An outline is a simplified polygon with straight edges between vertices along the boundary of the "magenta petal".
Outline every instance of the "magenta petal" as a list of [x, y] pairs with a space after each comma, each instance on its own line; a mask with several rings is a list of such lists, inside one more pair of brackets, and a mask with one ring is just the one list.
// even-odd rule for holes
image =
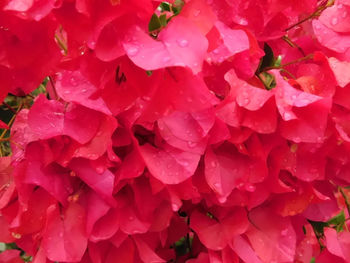
[[70, 163], [69, 167], [89, 186], [103, 199], [108, 203], [114, 207], [116, 200], [112, 197], [114, 185], [114, 174], [107, 169], [101, 174], [97, 173], [90, 165], [89, 160], [79, 158], [74, 160]]
[[29, 126], [37, 136], [38, 136], [42, 139], [47, 139], [62, 134], [64, 127], [64, 105], [57, 101], [51, 100], [47, 100], [43, 94], [40, 94], [35, 101], [29, 112], [28, 117], [28, 122]]
[[326, 227], [324, 231], [326, 241], [326, 245], [329, 252], [344, 259], [344, 260], [348, 260], [350, 257], [350, 233], [345, 231], [338, 233], [335, 229]]
[[255, 226], [250, 229], [246, 234], [251, 244], [257, 255], [261, 258], [263, 262], [294, 262], [296, 243], [296, 234], [289, 218], [287, 217], [282, 217], [275, 215], [265, 208], [258, 208], [250, 212], [249, 216], [250, 220]]
[[182, 151], [168, 146], [163, 149], [156, 148], [148, 144], [147, 144], [140, 147], [140, 151], [148, 169], [153, 176], [165, 184], [176, 184], [180, 183], [184, 181], [193, 175], [197, 167], [201, 155]]
[[150, 262], [159, 263], [166, 262], [166, 261], [159, 257], [149, 246], [141, 237], [135, 236], [134, 235], [133, 239], [135, 243], [138, 250], [139, 254], [140, 257], [143, 262]]
[[175, 66], [189, 67], [196, 75], [201, 69], [202, 65], [208, 45], [208, 41], [196, 26], [195, 24], [188, 19], [183, 17], [177, 17], [172, 19], [165, 29], [161, 31], [158, 37], [158, 40], [154, 40], [139, 27], [137, 26], [131, 27], [126, 37], [127, 40], [123, 42], [124, 49], [131, 60], [138, 66], [147, 70], [153, 70], [166, 67]]
[[315, 35], [320, 43], [324, 46], [334, 51], [341, 53], [346, 51], [350, 46], [350, 35], [338, 33], [329, 28], [323, 24], [318, 20], [313, 20], [312, 22]]
[[61, 98], [67, 102], [73, 102], [94, 110], [110, 115], [111, 113], [102, 98], [99, 97], [95, 99], [91, 98], [98, 89], [83, 76], [80, 71], [64, 71], [60, 73], [55, 85], [56, 90], [60, 98]]
[[76, 203], [70, 203], [69, 207], [65, 211], [62, 216], [57, 205], [50, 206], [47, 211], [47, 223], [43, 233], [43, 237], [42, 244], [49, 259], [53, 261], [66, 262], [79, 262], [81, 259], [87, 247], [87, 238], [85, 232], [85, 217], [83, 208]]

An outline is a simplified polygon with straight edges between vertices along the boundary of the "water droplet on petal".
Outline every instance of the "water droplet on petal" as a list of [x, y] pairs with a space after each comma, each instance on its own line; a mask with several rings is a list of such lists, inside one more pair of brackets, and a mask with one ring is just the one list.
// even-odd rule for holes
[[301, 138], [299, 137], [295, 137], [294, 140], [294, 142], [299, 143], [301, 142]]
[[251, 192], [255, 191], [256, 187], [253, 185], [246, 185], [245, 187], [246, 191]]
[[78, 85], [77, 81], [75, 77], [72, 77], [70, 80], [71, 85], [73, 86], [77, 86]]
[[166, 63], [170, 61], [171, 59], [171, 58], [167, 56], [168, 57], [164, 57], [163, 60], [163, 62]]
[[180, 47], [187, 47], [188, 45], [188, 41], [185, 39], [179, 39], [181, 40], [177, 40], [177, 42]]
[[215, 168], [217, 165], [218, 164], [214, 161], [213, 160], [210, 164], [212, 168], [213, 166]]
[[174, 203], [173, 205], [172, 203], [172, 210], [176, 212], [177, 211], [179, 210], [179, 206], [178, 205]]
[[135, 46], [127, 48], [127, 54], [130, 56], [134, 56], [139, 52], [139, 48]]
[[199, 15], [201, 12], [201, 10], [195, 10], [193, 13], [193, 14], [195, 17], [199, 16]]
[[281, 236], [286, 236], [288, 233], [288, 229], [285, 229], [281, 231]]
[[240, 18], [238, 22], [239, 24], [244, 26], [248, 25], [248, 21], [244, 18]]
[[227, 198], [225, 197], [220, 196], [219, 198], [218, 196], [218, 200], [221, 204], [226, 202], [227, 200]]
[[197, 146], [197, 143], [196, 142], [188, 141], [188, 143], [187, 143], [189, 147], [189, 148], [193, 148]]
[[293, 117], [292, 116], [289, 112], [285, 112], [283, 115], [284, 119], [288, 121], [289, 120]]
[[104, 168], [102, 167], [97, 167], [96, 170], [97, 173], [102, 174], [104, 172]]
[[128, 220], [129, 219], [131, 221], [133, 221], [135, 218], [133, 216], [129, 216]]
[[338, 18], [337, 17], [333, 17], [331, 21], [331, 23], [333, 26], [337, 24], [338, 22]]

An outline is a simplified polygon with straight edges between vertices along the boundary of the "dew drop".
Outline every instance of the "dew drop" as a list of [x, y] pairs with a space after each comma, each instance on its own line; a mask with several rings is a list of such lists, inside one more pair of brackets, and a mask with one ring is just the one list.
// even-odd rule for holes
[[129, 216], [128, 220], [129, 218], [129, 221], [133, 221], [135, 218], [133, 216]]
[[291, 119], [292, 117], [292, 116], [289, 112], [285, 112], [283, 115], [284, 119], [287, 121]]
[[193, 99], [191, 97], [187, 97], [186, 101], [187, 99], [187, 103], [188, 101], [189, 103], [193, 102]]
[[73, 86], [77, 86], [78, 85], [77, 81], [75, 77], [72, 77], [70, 80], [70, 84]]
[[225, 197], [220, 196], [219, 198], [218, 196], [218, 200], [221, 204], [226, 202], [227, 200], [227, 198]]
[[172, 204], [172, 210], [176, 212], [177, 211], [179, 210], [179, 206], [176, 204]]
[[323, 138], [321, 137], [317, 137], [317, 142], [322, 142], [323, 140]]
[[185, 167], [189, 166], [189, 162], [187, 161], [181, 161], [181, 165], [185, 166]]
[[333, 17], [331, 21], [331, 23], [334, 27], [338, 22], [338, 18], [337, 17]]
[[244, 26], [248, 25], [248, 21], [244, 18], [240, 18], [238, 22], [239, 24]]
[[202, 10], [195, 10], [193, 13], [194, 16], [197, 17], [200, 15], [201, 11]]
[[285, 229], [281, 231], [281, 236], [286, 236], [288, 233], [288, 229]]
[[129, 47], [127, 50], [128, 55], [130, 56], [134, 56], [139, 52], [139, 48], [135, 46], [133, 47]]
[[98, 157], [98, 155], [94, 154], [88, 154], [87, 158], [88, 157], [90, 159], [97, 159]]
[[220, 188], [220, 183], [215, 183], [213, 184], [215, 188]]
[[163, 62], [166, 63], [170, 61], [171, 59], [171, 58], [167, 56], [163, 58]]
[[181, 47], [183, 47], [183, 48], [188, 46], [188, 41], [185, 39], [179, 39], [181, 40], [177, 40], [178, 45]]
[[102, 174], [104, 172], [104, 168], [102, 167], [97, 167], [96, 170], [97, 173]]
[[187, 143], [189, 148], [193, 148], [197, 146], [197, 143], [196, 142], [188, 141], [188, 143]]
[[245, 98], [243, 102], [245, 104], [243, 105], [248, 105], [250, 103], [250, 99], [249, 98]]
[[240, 184], [239, 183], [237, 187], [241, 189], [242, 187], [243, 189], [244, 185], [245, 184], [241, 183]]
[[255, 191], [256, 187], [253, 185], [246, 185], [246, 187], [245, 187], [248, 192], [252, 192]]
[[218, 164], [214, 161], [213, 161], [210, 163], [212, 168], [213, 166], [215, 168], [217, 165]]

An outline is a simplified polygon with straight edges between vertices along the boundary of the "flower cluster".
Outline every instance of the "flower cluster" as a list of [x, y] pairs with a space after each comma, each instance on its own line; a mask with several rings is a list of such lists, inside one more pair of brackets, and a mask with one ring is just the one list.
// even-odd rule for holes
[[0, 263], [31, 261], [35, 263], [58, 262], [107, 263], [160, 262], [214, 263], [350, 262], [350, 235], [349, 230], [350, 192], [347, 187], [350, 183], [350, 0], [176, 0], [165, 2], [153, 0], [4, 0], [0, 4], [0, 90], [1, 112], [10, 115], [0, 121], [0, 241], [12, 248], [0, 253]]

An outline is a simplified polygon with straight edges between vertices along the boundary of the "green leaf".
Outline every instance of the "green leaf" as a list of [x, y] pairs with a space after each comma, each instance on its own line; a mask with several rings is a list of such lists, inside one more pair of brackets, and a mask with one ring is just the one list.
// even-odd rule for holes
[[162, 2], [159, 6], [161, 12], [167, 11], [170, 12], [171, 10], [171, 8], [170, 3], [166, 2]]
[[158, 16], [155, 14], [153, 14], [150, 21], [148, 26], [149, 32], [152, 32], [161, 28], [161, 23]]
[[186, 239], [187, 238], [183, 237], [181, 238], [174, 244], [175, 246], [176, 255], [181, 256], [182, 256], [188, 253], [188, 251]]
[[327, 222], [316, 221], [308, 220], [308, 221], [312, 226], [315, 234], [318, 239], [323, 237], [324, 235], [324, 227], [328, 227], [329, 226]]
[[276, 59], [275, 57], [274, 66], [279, 67], [281, 66], [282, 58], [282, 57], [280, 54], [279, 57], [278, 55]]
[[264, 71], [266, 68], [273, 67], [281, 67], [282, 57], [281, 55], [278, 55], [276, 58], [271, 47], [266, 43], [264, 43], [264, 50], [265, 54], [263, 58], [261, 60], [257, 70], [256, 73], [260, 73]]
[[260, 80], [261, 80], [267, 90], [271, 90], [271, 89], [275, 88], [276, 84], [275, 77], [267, 72], [263, 72], [258, 75], [258, 76]]
[[0, 252], [2, 252], [6, 250], [6, 244], [1, 242], [0, 243]]
[[182, 0], [175, 0], [173, 6], [172, 5], [172, 10], [174, 14], [175, 15], [179, 14], [184, 5], [184, 1]]
[[259, 68], [259, 72], [261, 72], [264, 68], [273, 66], [274, 64], [274, 54], [272, 49], [266, 42], [264, 45], [264, 50], [265, 54], [261, 61]]
[[209, 212], [208, 211], [206, 215], [209, 217], [209, 218], [214, 219], [214, 215]]
[[316, 263], [315, 258], [313, 256], [310, 261], [310, 263]]
[[165, 27], [167, 24], [167, 18], [165, 14], [163, 14], [159, 16], [159, 20], [162, 27]]
[[345, 217], [345, 216], [343, 209], [340, 213], [329, 220], [327, 222], [328, 225], [330, 226], [334, 225], [333, 226], [337, 231], [338, 232], [342, 231], [345, 223], [346, 218]]

